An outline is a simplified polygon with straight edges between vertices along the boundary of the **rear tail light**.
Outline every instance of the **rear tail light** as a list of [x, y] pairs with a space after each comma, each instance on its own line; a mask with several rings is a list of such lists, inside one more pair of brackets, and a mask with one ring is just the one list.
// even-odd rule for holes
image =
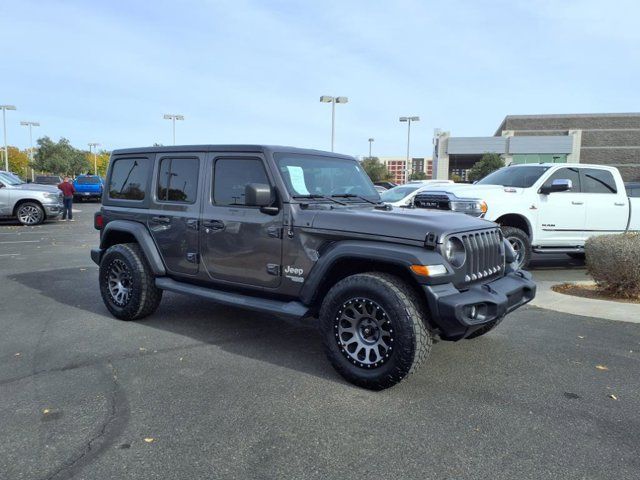
[[104, 225], [104, 221], [103, 216], [101, 212], [96, 212], [94, 215], [94, 227], [97, 231], [102, 229]]

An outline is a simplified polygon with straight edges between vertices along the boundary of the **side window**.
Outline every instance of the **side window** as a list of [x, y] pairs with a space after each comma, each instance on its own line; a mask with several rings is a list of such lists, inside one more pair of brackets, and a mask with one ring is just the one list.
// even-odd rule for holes
[[566, 179], [571, 180], [572, 184], [572, 189], [565, 192], [558, 192], [561, 193], [576, 193], [581, 192], [581, 182], [580, 175], [578, 169], [574, 168], [561, 168], [554, 173], [544, 182], [544, 187], [551, 186], [554, 180], [559, 179]]
[[613, 194], [617, 193], [617, 189], [614, 177], [613, 177], [612, 173], [606, 170], [584, 168], [586, 169], [581, 169], [582, 174], [583, 192], [588, 193], [596, 193]]
[[269, 184], [269, 182], [262, 161], [258, 159], [237, 159], [218, 159], [215, 163], [213, 193], [213, 200], [216, 205], [244, 205], [245, 186], [250, 183], [256, 183]]
[[186, 203], [193, 203], [196, 201], [199, 166], [199, 160], [196, 158], [162, 158], [159, 167], [157, 187], [157, 200], [164, 201]]
[[145, 197], [147, 183], [150, 173], [150, 167], [151, 163], [148, 158], [122, 158], [115, 160], [112, 169], [109, 187], [109, 197], [113, 199], [136, 200], [143, 200]]

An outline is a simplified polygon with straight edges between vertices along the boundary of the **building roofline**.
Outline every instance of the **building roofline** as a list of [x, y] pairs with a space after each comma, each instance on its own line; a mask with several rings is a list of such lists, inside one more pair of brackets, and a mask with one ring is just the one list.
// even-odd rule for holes
[[508, 119], [513, 119], [521, 120], [528, 119], [554, 119], [563, 118], [567, 119], [578, 118], [606, 117], [610, 118], [617, 117], [640, 117], [640, 112], [623, 112], [619, 113], [585, 113], [563, 114], [539, 114], [517, 115], [506, 115], [493, 136], [500, 136]]

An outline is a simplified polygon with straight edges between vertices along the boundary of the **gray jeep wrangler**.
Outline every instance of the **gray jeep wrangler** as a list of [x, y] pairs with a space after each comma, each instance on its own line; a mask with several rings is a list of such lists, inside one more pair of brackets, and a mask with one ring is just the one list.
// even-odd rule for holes
[[156, 311], [164, 290], [205, 298], [219, 303], [297, 319], [316, 316], [328, 358], [339, 373], [350, 382], [369, 389], [384, 389], [401, 381], [427, 358], [434, 338], [452, 341], [479, 337], [499, 324], [505, 315], [533, 299], [536, 289], [529, 273], [513, 268], [514, 254], [495, 223], [461, 214], [417, 209], [392, 208], [381, 203], [377, 191], [355, 158], [316, 150], [252, 145], [208, 145], [126, 149], [113, 152], [105, 185], [102, 209], [95, 215], [95, 226], [100, 232], [100, 246], [90, 253], [99, 267], [99, 283], [104, 303], [114, 316], [123, 320], [138, 320]]

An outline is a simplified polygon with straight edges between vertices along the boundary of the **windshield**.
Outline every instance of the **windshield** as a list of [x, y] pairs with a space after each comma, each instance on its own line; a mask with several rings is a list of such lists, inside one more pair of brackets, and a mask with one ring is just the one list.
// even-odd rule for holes
[[407, 186], [398, 186], [391, 189], [381, 194], [381, 200], [384, 202], [396, 202], [402, 200], [403, 198], [419, 189], [422, 185], [409, 185]]
[[5, 184], [13, 186], [23, 184], [24, 182], [18, 177], [10, 173], [6, 172], [2, 172], [1, 174], [0, 172], [0, 181]]
[[318, 196], [329, 197], [336, 196], [340, 198], [344, 196], [351, 201], [361, 201], [358, 196], [366, 200], [378, 202], [380, 197], [373, 184], [357, 161], [339, 158], [303, 154], [287, 153], [275, 154], [275, 156], [279, 169], [288, 190], [292, 196]]
[[505, 167], [493, 172], [477, 182], [477, 184], [492, 185], [500, 185], [506, 187], [528, 188], [532, 186], [541, 176], [545, 172], [550, 168], [546, 166], [528, 166], [524, 167]]
[[85, 176], [83, 177], [79, 177], [76, 179], [76, 183], [80, 185], [99, 184], [100, 182], [100, 178], [96, 176]]

